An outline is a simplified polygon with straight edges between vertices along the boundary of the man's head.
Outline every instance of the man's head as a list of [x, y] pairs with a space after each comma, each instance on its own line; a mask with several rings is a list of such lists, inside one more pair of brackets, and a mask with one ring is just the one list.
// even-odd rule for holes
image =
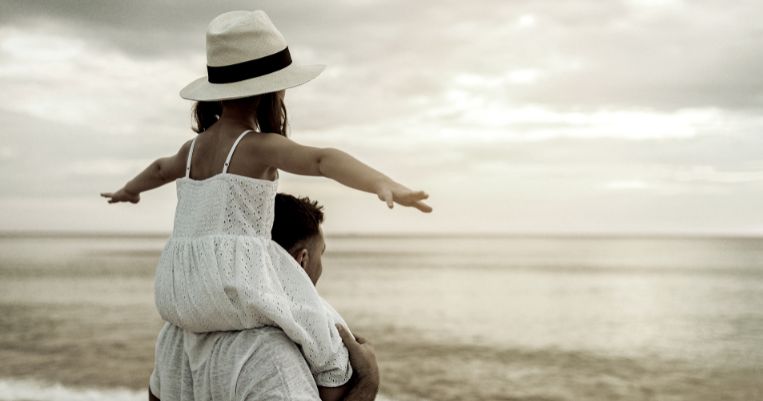
[[274, 222], [271, 233], [272, 239], [291, 254], [307, 273], [313, 283], [316, 284], [322, 272], [322, 266], [321, 257], [326, 248], [320, 224], [323, 222], [322, 206], [306, 197], [298, 198], [291, 195], [279, 193], [275, 199], [275, 213]]

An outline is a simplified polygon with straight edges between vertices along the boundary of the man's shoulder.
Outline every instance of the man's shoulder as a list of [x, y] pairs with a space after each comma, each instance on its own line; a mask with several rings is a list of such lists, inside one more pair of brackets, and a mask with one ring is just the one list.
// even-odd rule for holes
[[280, 327], [264, 326], [263, 327], [234, 331], [202, 333], [183, 332], [185, 350], [191, 360], [197, 357], [208, 358], [218, 354], [225, 354], [229, 357], [242, 361], [254, 357], [261, 359], [271, 358], [277, 356], [284, 358], [291, 356], [303, 359], [298, 348]]

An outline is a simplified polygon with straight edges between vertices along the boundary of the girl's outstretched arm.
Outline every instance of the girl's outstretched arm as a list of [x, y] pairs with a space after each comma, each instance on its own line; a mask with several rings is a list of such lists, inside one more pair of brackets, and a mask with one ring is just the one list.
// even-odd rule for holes
[[301, 175], [322, 176], [333, 179], [342, 184], [355, 189], [375, 194], [392, 209], [394, 203], [417, 208], [423, 212], [431, 212], [432, 208], [422, 201], [429, 196], [423, 191], [414, 191], [395, 181], [344, 152], [333, 148], [319, 148], [300, 145], [283, 136], [275, 134], [255, 135], [258, 144], [252, 156], [279, 169], [292, 173]]
[[185, 163], [191, 141], [187, 141], [181, 147], [175, 155], [158, 159], [153, 162], [141, 172], [116, 192], [104, 192], [100, 194], [103, 197], [109, 198], [108, 203], [125, 202], [138, 203], [140, 199], [139, 193], [155, 188], [173, 181], [185, 175]]

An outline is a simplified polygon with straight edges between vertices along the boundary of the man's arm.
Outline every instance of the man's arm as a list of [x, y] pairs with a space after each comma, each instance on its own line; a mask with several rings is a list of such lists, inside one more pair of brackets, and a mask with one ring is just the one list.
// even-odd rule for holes
[[348, 382], [343, 385], [335, 387], [330, 387], [318, 386], [318, 390], [321, 401], [343, 401], [345, 398], [345, 396], [355, 383], [355, 376], [353, 376]]
[[374, 350], [371, 344], [361, 337], [354, 337], [342, 324], [337, 324], [336, 326], [343, 341], [349, 352], [350, 362], [357, 376], [358, 380], [346, 395], [343, 401], [373, 401], [377, 394], [380, 382], [379, 372]]
[[378, 391], [379, 383], [379, 373], [374, 351], [372, 346], [363, 337], [354, 337], [342, 324], [335, 324], [343, 341], [348, 350], [351, 364], [354, 370], [354, 374], [348, 383], [337, 387], [318, 387], [320, 397], [322, 401], [373, 401]]

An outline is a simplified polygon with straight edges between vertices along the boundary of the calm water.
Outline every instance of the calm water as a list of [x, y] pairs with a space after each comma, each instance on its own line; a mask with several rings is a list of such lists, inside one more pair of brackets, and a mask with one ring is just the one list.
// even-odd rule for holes
[[[479, 399], [528, 400], [750, 400], [763, 399], [763, 240], [730, 238], [416, 237], [329, 237], [319, 290], [342, 313], [350, 325], [377, 345], [385, 396], [392, 399], [469, 400]], [[153, 342], [161, 324], [153, 306], [153, 269], [167, 237], [4, 237], [0, 242], [0, 399], [84, 399], [89, 387], [123, 399], [144, 399], [145, 384], [153, 360]]]

